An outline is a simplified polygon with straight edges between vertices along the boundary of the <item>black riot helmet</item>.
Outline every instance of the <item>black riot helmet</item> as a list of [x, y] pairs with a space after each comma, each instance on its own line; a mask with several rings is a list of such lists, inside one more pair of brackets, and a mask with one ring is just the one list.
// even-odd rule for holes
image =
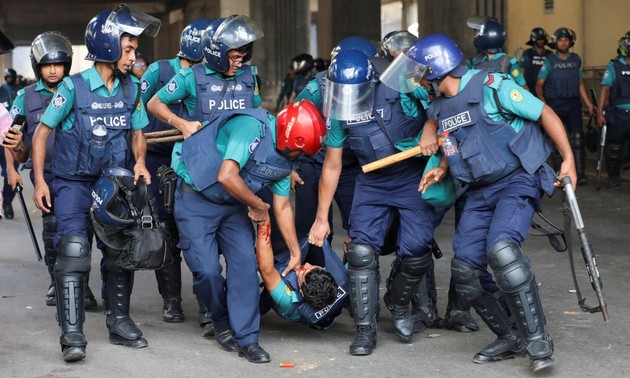
[[526, 43], [527, 45], [534, 46], [538, 40], [544, 40], [546, 46], [548, 43], [548, 35], [544, 29], [540, 27], [537, 27], [533, 28], [530, 34], [530, 39]]
[[5, 54], [12, 51], [15, 47], [12, 41], [0, 30], [0, 55]]
[[501, 52], [504, 43], [506, 38], [506, 34], [503, 26], [495, 19], [490, 17], [476, 16], [472, 16], [467, 19], [467, 26], [475, 30], [476, 32], [473, 42], [474, 45], [478, 50], [494, 54]]
[[292, 66], [296, 74], [301, 75], [306, 74], [312, 70], [314, 66], [314, 60], [311, 55], [306, 53], [302, 53], [292, 58]]
[[4, 78], [10, 77], [14, 79], [14, 81], [17, 77], [17, 72], [12, 68], [6, 68], [4, 72]]
[[619, 39], [618, 46], [618, 52], [620, 56], [626, 57], [630, 55], [630, 31], [629, 31]]
[[572, 29], [565, 27], [561, 27], [556, 30], [553, 34], [551, 41], [549, 44], [550, 48], [557, 49], [556, 45], [557, 41], [561, 38], [568, 38], [570, 42], [569, 48], [573, 47], [576, 40], [577, 39], [576, 34]]
[[48, 31], [39, 35], [33, 40], [30, 53], [31, 65], [37, 79], [41, 78], [40, 66], [44, 64], [61, 63], [64, 65], [64, 76], [69, 75], [72, 62], [73, 53], [71, 41], [65, 34], [57, 31]]

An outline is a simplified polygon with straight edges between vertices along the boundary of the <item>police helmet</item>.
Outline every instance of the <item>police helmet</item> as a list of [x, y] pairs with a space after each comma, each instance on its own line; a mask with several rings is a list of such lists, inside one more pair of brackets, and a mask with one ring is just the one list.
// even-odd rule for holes
[[62, 63], [64, 66], [64, 76], [67, 76], [70, 72], [73, 54], [71, 40], [64, 34], [57, 31], [49, 31], [36, 36], [32, 43], [30, 54], [31, 65], [37, 79], [41, 78], [40, 64]]
[[544, 40], [546, 46], [548, 43], [548, 39], [549, 39], [548, 35], [544, 29], [540, 27], [537, 27], [533, 28], [530, 34], [530, 39], [525, 43], [528, 45], [532, 46], [536, 44], [536, 41], [540, 40]]
[[419, 39], [408, 51], [398, 56], [380, 77], [382, 83], [401, 92], [412, 92], [419, 84], [423, 76], [430, 81], [437, 81], [448, 75], [456, 77], [460, 77], [467, 71], [461, 64], [464, 58], [464, 54], [454, 41], [445, 35], [439, 34], [432, 34]]
[[219, 72], [225, 72], [229, 70], [230, 64], [227, 53], [230, 50], [246, 48], [246, 55], [243, 61], [246, 62], [252, 58], [253, 42], [263, 37], [264, 33], [256, 23], [248, 17], [243, 15], [232, 15], [225, 18], [221, 18], [213, 22], [204, 32], [202, 38], [202, 49], [207, 65], [212, 69]]
[[417, 37], [408, 31], [404, 30], [397, 30], [389, 33], [384, 37], [381, 43], [381, 50], [382, 56], [386, 58], [390, 63], [397, 56], [401, 53], [405, 51], [413, 45], [418, 39]]
[[573, 47], [576, 40], [576, 33], [572, 29], [565, 27], [561, 27], [556, 30], [553, 34], [551, 41], [549, 44], [550, 47], [557, 49], [556, 42], [561, 38], [568, 38], [570, 42], [569, 48]]
[[377, 56], [377, 50], [373, 43], [363, 37], [357, 36], [351, 36], [341, 40], [333, 49], [331, 52], [331, 60], [335, 58], [335, 57], [340, 51], [348, 49], [358, 50], [362, 52], [365, 56], [369, 57], [373, 57]]
[[377, 73], [369, 58], [359, 50], [345, 49], [339, 52], [332, 61], [328, 69], [325, 85], [323, 112], [326, 117], [339, 120], [353, 120], [371, 111], [373, 106], [374, 89]]
[[85, 33], [85, 43], [88, 49], [88, 53], [85, 59], [100, 62], [107, 62], [112, 63], [117, 62], [121, 55], [121, 50], [120, 39], [124, 33], [137, 37], [143, 34], [151, 37], [155, 37], [159, 30], [161, 22], [156, 18], [145, 13], [132, 8], [125, 4], [121, 4], [111, 11], [103, 11], [98, 14], [88, 23]]
[[304, 53], [296, 56], [292, 58], [292, 67], [295, 71], [296, 74], [302, 74], [310, 72], [314, 66], [314, 59], [310, 54]]
[[624, 35], [619, 39], [618, 46], [618, 52], [620, 56], [626, 57], [630, 55], [630, 31]]
[[505, 41], [506, 35], [504, 28], [496, 19], [488, 17], [476, 16], [472, 16], [467, 19], [467, 25], [477, 31], [473, 40], [474, 46], [479, 50], [493, 54], [501, 52], [502, 47]]
[[0, 30], [0, 55], [5, 54], [13, 50], [15, 46], [11, 40]]
[[285, 106], [277, 115], [277, 149], [281, 151], [293, 151], [300, 150], [309, 155], [314, 155], [321, 149], [326, 139], [327, 131], [326, 124], [319, 110], [314, 104], [307, 100], [302, 100]]
[[4, 72], [4, 78], [10, 77], [14, 79], [18, 78], [17, 77], [17, 72], [12, 68], [6, 68]]
[[148, 198], [148, 192], [146, 184], [143, 179], [134, 184], [134, 173], [124, 168], [116, 167], [109, 167], [104, 169], [102, 175], [95, 184], [92, 191], [92, 196], [94, 201], [91, 210], [96, 222], [102, 226], [112, 229], [118, 230], [131, 227], [136, 224], [141, 217]]
[[200, 62], [204, 57], [202, 52], [201, 43], [202, 36], [205, 30], [210, 26], [213, 21], [207, 18], [201, 18], [193, 21], [183, 29], [180, 39], [180, 50], [177, 56], [188, 60], [192, 62]]

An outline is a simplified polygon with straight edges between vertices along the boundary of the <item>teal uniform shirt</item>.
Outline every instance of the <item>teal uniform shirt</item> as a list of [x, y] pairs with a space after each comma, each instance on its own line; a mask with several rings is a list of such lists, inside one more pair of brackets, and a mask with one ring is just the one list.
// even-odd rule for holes
[[[262, 123], [253, 117], [243, 115], [241, 116], [236, 116], [228, 120], [220, 129], [217, 136], [216, 145], [224, 160], [234, 160], [242, 170], [252, 153], [250, 149], [260, 141], [261, 135]], [[180, 146], [177, 155], [174, 150], [171, 166], [176, 172], [186, 183], [194, 187], [192, 180], [184, 164], [180, 159], [182, 142], [178, 142]], [[290, 192], [290, 175], [278, 181], [270, 184], [269, 187], [274, 194], [281, 196], [288, 197]], [[271, 135], [274, 145], [276, 144], [276, 124], [275, 117], [269, 115], [269, 123]]]
[[[525, 79], [521, 71], [519, 62], [513, 57], [511, 57], [507, 63], [509, 66], [509, 73], [511, 77], [518, 85], [522, 86], [526, 85]], [[488, 59], [487, 55], [483, 54], [483, 58], [482, 61], [491, 60], [503, 59], [507, 55], [503, 52], [500, 52], [493, 55], [492, 58]], [[471, 59], [466, 62], [466, 67], [470, 69], [474, 69], [473, 64]]]
[[284, 318], [293, 322], [300, 322], [300, 315], [298, 311], [294, 311], [294, 313], [290, 316], [288, 316], [288, 312], [292, 309], [294, 303], [298, 303], [299, 302], [298, 298], [296, 294], [284, 281], [285, 280], [280, 280], [279, 284], [269, 293], [271, 298], [276, 305], [280, 316]]
[[[601, 86], [612, 87], [616, 79], [616, 75], [614, 66], [611, 60], [607, 65], [601, 82]], [[627, 66], [627, 69], [630, 70], [630, 64], [626, 61], [625, 57], [618, 57], [617, 59], [622, 65]], [[630, 110], [630, 104], [621, 104], [616, 107], [626, 110]], [[19, 97], [19, 91], [18, 94]]]
[[[400, 102], [405, 114], [412, 117], [416, 117], [419, 115], [420, 107], [427, 109], [430, 104], [428, 94], [424, 88], [419, 86], [412, 92], [407, 94], [403, 93], [400, 94]], [[333, 148], [343, 148], [346, 137], [346, 131], [342, 128], [340, 120], [331, 120], [329, 129], [327, 134], [326, 145]], [[404, 150], [411, 146], [411, 144], [399, 149]]]
[[[183, 68], [163, 87], [157, 92], [157, 96], [160, 101], [167, 105], [181, 100], [189, 114], [195, 111], [196, 103], [196, 82], [194, 73], [191, 68]], [[173, 148], [171, 166], [181, 178], [182, 177], [187, 183], [192, 185], [191, 179], [185, 166], [180, 159], [181, 154], [182, 142], [176, 142]], [[254, 75], [255, 85], [254, 97], [252, 103], [254, 108], [259, 107], [263, 101], [258, 90], [258, 85]], [[226, 78], [220, 73], [204, 65], [206, 74], [210, 74], [225, 80], [234, 80], [233, 77]], [[240, 67], [234, 76], [242, 75], [243, 71]], [[256, 72], [255, 67], [251, 66], [253, 76]], [[203, 125], [207, 125], [207, 120]]]
[[[537, 77], [539, 79], [541, 79], [546, 80], [550, 74], [552, 70], [552, 67], [550, 61], [546, 58], [545, 58], [542, 66]], [[579, 71], [579, 76], [580, 80], [583, 78], [584, 74], [580, 66]], [[563, 60], [566, 60], [569, 56], [571, 54], [575, 54], [570, 52], [566, 59], [562, 59], [557, 53], [554, 53], [557, 57]]]
[[[60, 124], [62, 130], [70, 130], [73, 126], [75, 115], [75, 109], [74, 104], [75, 96], [74, 85], [70, 77], [65, 77], [62, 82], [58, 85], [57, 90], [50, 104], [47, 108], [42, 117], [41, 122], [51, 128], [57, 128]], [[111, 93], [107, 88], [95, 67], [93, 67], [81, 72], [81, 76], [85, 79], [92, 92], [103, 97], [114, 97], [120, 89], [120, 80], [115, 76]], [[141, 100], [131, 114], [131, 128], [135, 131], [143, 129], [149, 122], [145, 108]], [[131, 79], [136, 85], [132, 96], [136, 97], [140, 81], [132, 75], [127, 75], [127, 79]], [[56, 106], [53, 104], [61, 104]]]
[[[20, 89], [17, 93], [17, 95], [10, 110], [10, 115], [14, 118], [18, 115], [25, 116], [25, 107], [24, 103], [26, 94], [24, 89]], [[40, 95], [44, 95], [50, 97], [54, 96], [54, 92], [50, 89], [43, 83], [42, 79], [39, 79], [36, 84], [35, 91]], [[27, 125], [27, 127], [37, 127], [37, 125]], [[26, 132], [26, 130], [22, 130], [22, 132]]]
[[[141, 93], [142, 100], [145, 105], [153, 96], [158, 90], [159, 80], [159, 62], [157, 61], [151, 64], [143, 75], [141, 79], [142, 82], [146, 82], [145, 87], [146, 87], [145, 91]], [[167, 60], [169, 64], [175, 73], [177, 73], [182, 69], [179, 56], [171, 59]]]
[[295, 101], [297, 102], [303, 100], [308, 100], [313, 103], [317, 107], [321, 109], [323, 103], [323, 99], [322, 95], [323, 95], [320, 91], [319, 84], [316, 79], [312, 79], [305, 87], [297, 96]]
[[[484, 109], [490, 118], [495, 121], [499, 121], [504, 120], [500, 113], [493, 94], [493, 89], [497, 90], [499, 101], [503, 109], [507, 112], [517, 116], [510, 124], [517, 134], [522, 128], [525, 120], [537, 121], [540, 117], [544, 106], [543, 102], [509, 78], [506, 74], [495, 73], [491, 73], [486, 75], [484, 79], [483, 96]], [[460, 91], [467, 85], [470, 80], [480, 70], [469, 70], [461, 79], [459, 90]]]

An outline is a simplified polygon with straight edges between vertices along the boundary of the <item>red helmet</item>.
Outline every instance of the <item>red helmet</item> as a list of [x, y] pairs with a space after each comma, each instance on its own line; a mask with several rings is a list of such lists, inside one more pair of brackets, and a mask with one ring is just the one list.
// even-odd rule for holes
[[277, 114], [277, 147], [280, 151], [289, 150], [300, 150], [309, 155], [314, 155], [321, 149], [326, 139], [326, 124], [319, 110], [314, 104], [307, 100], [303, 100], [286, 106]]

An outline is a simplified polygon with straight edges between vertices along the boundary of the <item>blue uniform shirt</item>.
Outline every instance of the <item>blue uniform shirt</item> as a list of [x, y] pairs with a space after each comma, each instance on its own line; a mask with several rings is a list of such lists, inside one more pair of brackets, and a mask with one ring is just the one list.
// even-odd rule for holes
[[[61, 130], [70, 130], [74, 122], [75, 114], [75, 96], [74, 85], [70, 77], [65, 77], [62, 83], [58, 85], [57, 90], [50, 104], [42, 117], [41, 122], [51, 128], [55, 128], [61, 125]], [[120, 82], [118, 78], [114, 78], [114, 82], [111, 93], [106, 87], [99, 73], [94, 66], [82, 72], [81, 75], [87, 82], [92, 92], [104, 97], [113, 97], [120, 89]], [[131, 115], [131, 128], [135, 131], [143, 129], [148, 123], [148, 117], [142, 101], [138, 101], [138, 103]], [[135, 83], [140, 84], [139, 79], [131, 75], [126, 76]], [[136, 84], [135, 90], [133, 95], [136, 97], [138, 88]]]
[[[223, 157], [223, 160], [233, 160], [238, 163], [241, 169], [244, 167], [252, 153], [252, 148], [260, 141], [262, 124], [257, 119], [247, 116], [237, 116], [228, 120], [220, 129], [218, 133], [216, 142], [217, 148]], [[175, 146], [172, 158], [171, 166], [182, 179], [191, 186], [193, 185], [192, 180], [189, 173], [181, 159], [181, 148], [182, 142], [178, 142]], [[290, 192], [290, 176], [269, 185], [270, 190], [275, 194], [287, 197]], [[269, 123], [272, 139], [275, 146], [276, 140], [276, 122], [274, 117], [269, 114]]]

